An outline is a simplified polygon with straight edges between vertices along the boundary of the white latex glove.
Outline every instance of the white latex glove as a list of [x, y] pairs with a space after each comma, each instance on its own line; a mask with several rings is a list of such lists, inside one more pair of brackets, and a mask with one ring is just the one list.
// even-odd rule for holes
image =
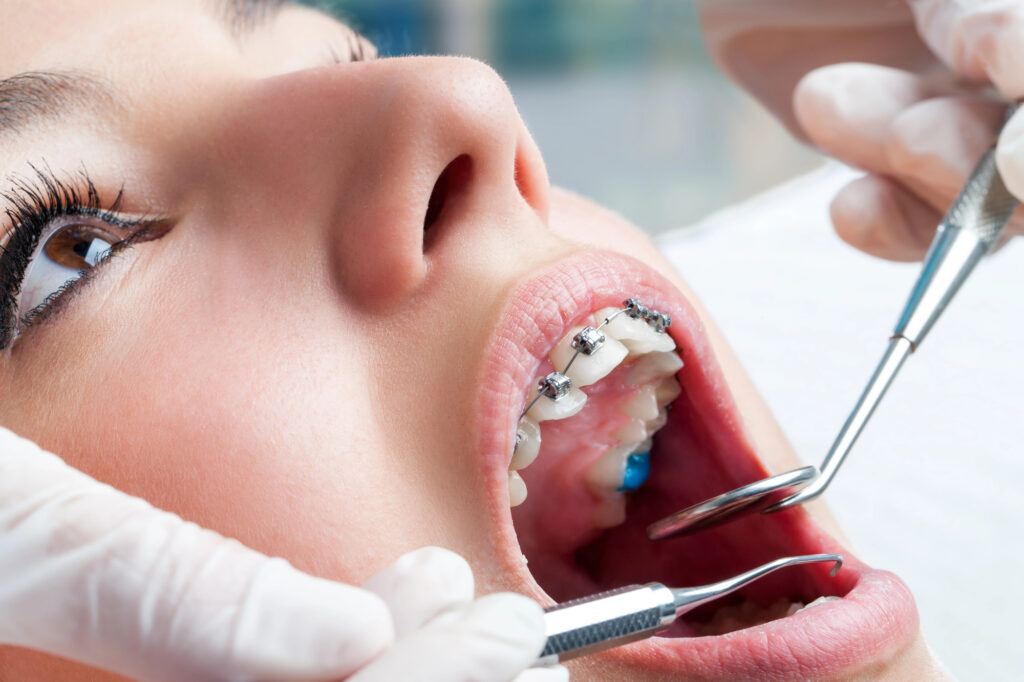
[[[701, 6], [710, 49], [729, 74], [774, 111], [795, 132], [838, 159], [869, 172], [840, 191], [832, 205], [832, 221], [842, 239], [872, 254], [896, 260], [916, 260], [924, 255], [940, 219], [981, 154], [993, 143], [1008, 100], [1024, 97], [1024, 1], [1011, 0], [832, 0], [823, 3], [796, 0], [709, 0]], [[997, 160], [1007, 187], [1019, 197], [1024, 197], [1024, 119], [1018, 113], [1000, 135]], [[1018, 211], [1006, 234], [1024, 234], [1024, 224]], [[931, 51], [922, 51], [922, 38]]]
[[[334, 680], [351, 676], [360, 682], [403, 680], [510, 680], [536, 658], [544, 642], [541, 608], [520, 595], [496, 594], [474, 600], [472, 571], [461, 557], [444, 549], [427, 548], [407, 554], [359, 589], [299, 573], [284, 560], [270, 558], [95, 481], [30, 442], [0, 428], [0, 642], [40, 650], [144, 680]], [[565, 669], [528, 671], [521, 680], [565, 680]]]

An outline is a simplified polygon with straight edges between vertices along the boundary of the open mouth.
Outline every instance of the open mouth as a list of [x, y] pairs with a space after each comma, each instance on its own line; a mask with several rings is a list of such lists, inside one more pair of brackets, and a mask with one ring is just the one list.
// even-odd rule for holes
[[[698, 316], [675, 288], [641, 264], [619, 255], [589, 253], [541, 274], [516, 291], [488, 360], [490, 390], [483, 413], [484, 464], [498, 529], [494, 545], [509, 576], [508, 585], [548, 605], [622, 586], [656, 581], [677, 588], [719, 581], [780, 557], [828, 552], [845, 554], [847, 562], [836, 578], [829, 576], [829, 566], [811, 565], [787, 569], [683, 616], [671, 629], [648, 640], [597, 655], [598, 667], [588, 666], [587, 679], [618, 675], [710, 679], [768, 676], [773, 679], [837, 677], [903, 649], [917, 633], [917, 614], [908, 590], [896, 576], [866, 567], [819, 528], [803, 509], [747, 517], [689, 536], [651, 542], [644, 531], [649, 524], [673, 512], [769, 474], [748, 441], [739, 414]], [[631, 297], [672, 316], [674, 322], [665, 332], [640, 317], [622, 313], [599, 329], [606, 338], [592, 355], [577, 353], [585, 327], [597, 328]], [[556, 400], [537, 385], [537, 378], [562, 371], [569, 359], [572, 386]]]

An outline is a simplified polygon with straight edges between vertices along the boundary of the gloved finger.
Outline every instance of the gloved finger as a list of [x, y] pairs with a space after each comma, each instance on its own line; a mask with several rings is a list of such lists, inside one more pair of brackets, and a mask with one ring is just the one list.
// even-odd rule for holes
[[474, 581], [472, 571], [465, 559], [453, 552], [437, 547], [426, 547], [408, 553], [365, 583], [363, 587], [381, 597], [391, 610], [396, 635], [399, 639], [418, 629], [436, 616], [471, 601], [474, 596]]
[[[950, 206], [979, 159], [994, 144], [1006, 112], [1006, 104], [975, 98], [937, 98], [916, 105], [908, 109], [895, 120], [886, 146], [891, 173], [903, 185], [943, 214]], [[1006, 236], [1024, 234], [1024, 211], [1017, 209], [1006, 228]], [[1012, 150], [1015, 136], [1011, 133], [1009, 146], [1003, 156], [1010, 159], [1008, 176], [1019, 186], [1020, 172], [1015, 170], [1017, 161]], [[1013, 186], [1007, 182], [1007, 188], [1014, 192]]]
[[514, 678], [513, 682], [568, 682], [570, 677], [568, 669], [559, 665], [554, 665], [541, 668], [531, 668], [521, 673]]
[[932, 99], [907, 108], [892, 123], [885, 145], [885, 150], [890, 173], [940, 211], [945, 211], [961, 188], [980, 157], [994, 144], [1006, 110], [1006, 104], [979, 98], [946, 97]]
[[[991, 146], [1005, 111], [1005, 105], [975, 98], [938, 98], [916, 104], [905, 111], [893, 121], [886, 147], [891, 177], [869, 176], [853, 182], [838, 194], [831, 207], [833, 223], [839, 235], [847, 242], [871, 254], [893, 260], [919, 260], [928, 249], [936, 227], [980, 157]], [[1022, 211], [1018, 209], [1007, 228], [1007, 234], [1024, 234]], [[1010, 150], [1011, 164], [1016, 160]], [[1010, 141], [1016, 139], [1011, 131]]]
[[897, 69], [870, 64], [844, 63], [819, 68], [806, 75], [797, 85], [794, 95], [794, 108], [798, 120], [812, 142], [828, 154], [868, 172], [887, 173], [888, 167], [885, 145], [893, 121], [910, 106], [947, 92], [947, 87], [917, 75]]
[[997, 167], [1008, 190], [1019, 199], [1024, 199], [1024, 110], [1018, 110], [1005, 125], [999, 137], [996, 154]]
[[1024, 7], [1019, 0], [987, 0], [983, 2], [965, 2], [961, 0], [909, 0], [921, 36], [937, 56], [956, 72], [970, 78], [991, 82], [1009, 100], [1024, 97]]
[[145, 680], [322, 680], [343, 678], [388, 647], [393, 637], [390, 611], [375, 593], [302, 574], [282, 560], [267, 557], [89, 478], [30, 442], [0, 428], [0, 642], [48, 652]]
[[869, 175], [853, 181], [841, 189], [830, 205], [831, 218], [837, 233], [847, 243], [874, 256], [896, 261], [919, 261], [925, 255], [941, 217], [941, 213], [892, 179], [877, 175]]
[[513, 679], [535, 661], [543, 647], [546, 638], [542, 607], [526, 597], [509, 593], [499, 593], [482, 597], [454, 611], [447, 612], [398, 642], [372, 663], [351, 678], [349, 682], [390, 682], [394, 680], [414, 679], [418, 682], [506, 682]]

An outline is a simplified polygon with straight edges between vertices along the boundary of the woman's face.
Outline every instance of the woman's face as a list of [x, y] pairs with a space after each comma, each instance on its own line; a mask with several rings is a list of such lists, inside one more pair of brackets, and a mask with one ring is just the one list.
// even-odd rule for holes
[[[0, 361], [2, 423], [103, 481], [318, 575], [358, 584], [411, 548], [439, 544], [468, 557], [482, 592], [513, 589], [547, 603], [604, 587], [655, 580], [678, 586], [718, 580], [779, 556], [837, 550], [836, 531], [816, 505], [655, 544], [643, 538], [642, 527], [669, 512], [798, 462], [685, 284], [639, 232], [614, 214], [548, 184], [543, 162], [499, 76], [478, 61], [448, 58], [370, 59], [373, 50], [347, 27], [315, 11], [253, 0], [66, 1], [5, 3], [0, 9], [0, 160], [7, 233], [3, 260], [5, 345]], [[907, 675], [929, 666], [912, 599], [895, 576], [871, 570], [851, 559], [835, 580], [821, 566], [790, 570], [758, 585], [724, 610], [696, 614], [677, 634], [695, 635], [781, 615], [791, 602], [836, 594], [844, 599], [726, 636], [661, 638], [572, 664], [583, 679], [713, 679]], [[674, 317], [669, 332], [685, 361], [668, 425], [655, 439], [650, 480], [635, 494], [600, 488], [592, 472], [631, 421], [624, 413], [664, 380], [626, 381], [639, 353], [631, 352], [611, 376], [585, 389], [591, 400], [578, 417], [541, 423], [544, 439], [538, 460], [521, 472], [531, 497], [510, 513], [508, 473], [520, 413], [537, 378], [551, 370], [548, 354], [560, 339], [630, 295]], [[25, 681], [103, 675], [53, 659], [7, 648], [0, 655], [0, 670]], [[79, 269], [88, 275], [63, 290]]]

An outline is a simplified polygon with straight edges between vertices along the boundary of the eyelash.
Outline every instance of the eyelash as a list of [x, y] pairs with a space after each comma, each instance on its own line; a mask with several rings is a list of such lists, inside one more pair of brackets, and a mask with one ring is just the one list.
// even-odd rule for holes
[[342, 54], [334, 44], [329, 45], [328, 48], [331, 60], [335, 64], [346, 64], [367, 61], [376, 57], [376, 49], [369, 40], [352, 30], [346, 37], [347, 59], [343, 58]]
[[[66, 300], [68, 294], [84, 285], [104, 262], [136, 241], [153, 222], [144, 219], [127, 220], [117, 215], [123, 198], [123, 191], [118, 193], [113, 202], [104, 208], [95, 186], [84, 169], [78, 173], [74, 184], [57, 178], [49, 168], [32, 167], [35, 178], [15, 178], [12, 190], [0, 192], [7, 204], [6, 213], [9, 237], [0, 251], [0, 350], [6, 349], [23, 329], [58, 311], [57, 303]], [[129, 235], [113, 244], [107, 256], [90, 269], [82, 272], [79, 278], [67, 282], [21, 319], [17, 319], [19, 298], [28, 267], [37, 253], [40, 239], [50, 225], [64, 217], [87, 218], [99, 221]]]

